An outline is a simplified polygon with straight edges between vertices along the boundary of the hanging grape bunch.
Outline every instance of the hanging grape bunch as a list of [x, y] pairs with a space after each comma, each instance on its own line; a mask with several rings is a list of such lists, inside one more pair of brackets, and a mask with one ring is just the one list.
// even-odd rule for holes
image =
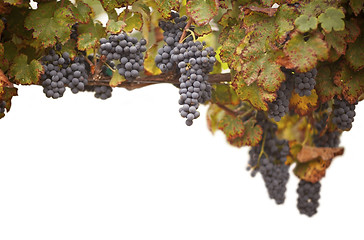
[[[110, 98], [116, 86], [132, 90], [161, 83], [174, 84], [179, 90], [179, 112], [188, 127], [193, 125], [194, 120], [200, 117], [201, 103], [207, 106], [207, 123], [210, 131], [223, 131], [229, 144], [236, 147], [250, 146], [248, 168], [252, 176], [261, 175], [269, 197], [279, 204], [286, 202], [287, 184], [290, 178], [290, 169], [300, 181], [297, 187], [297, 212], [311, 217], [318, 212], [322, 179], [336, 156], [342, 155], [344, 148], [339, 146], [342, 133], [356, 127], [361, 123], [355, 122], [356, 107], [364, 97], [364, 64], [362, 60], [364, 53], [363, 42], [364, 36], [363, 5], [346, 0], [341, 1], [316, 1], [316, 8], [312, 8], [312, 1], [304, 1], [271, 5], [269, 1], [158, 1], [153, 2], [127, 1], [100, 1], [98, 6], [81, 1], [21, 1], [3, 1], [0, 6], [0, 119], [10, 112], [13, 97], [18, 96], [17, 88], [23, 85], [40, 85], [48, 98], [57, 99], [67, 95], [66, 89], [70, 88], [73, 93], [92, 92], [96, 98], [104, 100]], [[96, 12], [107, 15], [108, 19], [102, 23], [94, 17]], [[161, 114], [175, 114], [164, 110]]]

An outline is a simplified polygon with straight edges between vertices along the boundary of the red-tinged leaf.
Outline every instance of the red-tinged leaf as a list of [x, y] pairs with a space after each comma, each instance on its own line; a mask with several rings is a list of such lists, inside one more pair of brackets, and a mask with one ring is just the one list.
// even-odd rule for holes
[[237, 105], [241, 102], [240, 101], [233, 88], [229, 85], [215, 85], [214, 87], [214, 91], [212, 92], [212, 96], [211, 101], [214, 103], [218, 103], [224, 105]]
[[331, 8], [327, 8], [325, 12], [321, 14], [318, 18], [318, 20], [321, 24], [321, 27], [327, 32], [331, 32], [332, 30], [337, 31], [343, 31], [345, 28], [345, 23], [343, 19], [345, 18], [345, 15], [341, 9], [330, 7]]
[[309, 162], [296, 164], [296, 165], [293, 171], [296, 176], [300, 179], [310, 182], [315, 183], [319, 181], [324, 177], [326, 173], [326, 169], [331, 165], [332, 160], [325, 161], [321, 159], [317, 159], [319, 160], [314, 160]]
[[119, 8], [123, 7], [130, 6], [135, 2], [138, 0], [100, 0], [101, 3], [106, 12], [109, 12], [115, 9], [115, 8]]
[[305, 41], [305, 37], [297, 32], [295, 32], [292, 36], [291, 40], [288, 41], [284, 48], [284, 52], [290, 59], [292, 63], [298, 71], [303, 72], [309, 71], [311, 69], [316, 66], [318, 61], [322, 61], [327, 60], [329, 51], [328, 47], [326, 42], [322, 40], [322, 36], [318, 34], [311, 35], [307, 41]]
[[293, 92], [290, 101], [290, 108], [294, 109], [296, 113], [300, 115], [300, 116], [304, 116], [307, 115], [313, 111], [317, 108], [318, 100], [318, 95], [317, 95], [315, 90], [312, 90], [311, 94], [310, 96], [306, 96], [300, 97], [298, 94], [294, 93]]
[[212, 28], [211, 28], [210, 24], [208, 24], [201, 26], [197, 26], [194, 28], [194, 32], [196, 36], [201, 36], [206, 35], [212, 32]]
[[1, 43], [0, 44], [0, 70], [6, 71], [7, 69], [8, 71], [9, 65], [9, 60], [6, 58], [5, 53], [4, 45]]
[[317, 28], [318, 22], [317, 18], [312, 16], [312, 17], [305, 15], [301, 15], [295, 20], [295, 24], [296, 26], [298, 31], [302, 33], [307, 32], [311, 30], [316, 30]]
[[86, 24], [79, 24], [78, 27], [78, 31], [79, 33], [77, 45], [79, 50], [84, 50], [97, 47], [99, 44], [99, 39], [106, 36], [106, 34], [104, 28], [100, 22], [90, 22]]
[[0, 87], [8, 87], [12, 86], [12, 84], [2, 70], [1, 68], [0, 71]]
[[244, 125], [240, 117], [233, 116], [229, 114], [225, 114], [218, 124], [218, 128], [223, 131], [226, 136], [228, 142], [233, 142], [233, 140], [239, 137], [242, 137], [244, 133], [245, 129]]
[[350, 2], [349, 3], [355, 15], [358, 16], [361, 11], [363, 10], [364, 6], [364, 1], [362, 0], [350, 0]]
[[344, 148], [340, 147], [334, 148], [323, 147], [319, 147], [303, 146], [299, 153], [297, 154], [297, 158], [298, 162], [303, 163], [309, 162], [316, 159], [320, 158], [324, 161], [328, 161], [333, 159], [334, 157], [343, 155], [344, 151]]
[[353, 69], [357, 71], [361, 69], [363, 69], [364, 65], [364, 33], [362, 33], [356, 40], [354, 43], [350, 43], [348, 46], [348, 49], [345, 56], [346, 59], [349, 63], [352, 68]]
[[256, 6], [248, 6], [247, 8], [251, 10], [252, 11], [256, 12], [260, 12], [266, 14], [271, 17], [276, 13], [278, 9], [277, 8], [273, 8], [269, 7], [270, 8], [264, 8]]
[[10, 69], [10, 73], [14, 78], [16, 83], [25, 85], [36, 84], [39, 82], [40, 75], [44, 72], [43, 68], [40, 62], [36, 60], [32, 60], [29, 65], [27, 62], [28, 58], [26, 55], [20, 54], [22, 55], [20, 55], [14, 59], [14, 63], [11, 67]]
[[52, 46], [56, 44], [57, 40], [62, 43], [65, 43], [70, 37], [71, 30], [71, 26], [75, 23], [72, 12], [65, 7], [59, 7], [60, 2], [51, 2], [49, 3], [39, 4], [37, 9], [30, 12], [25, 21], [25, 27], [30, 30], [30, 29], [34, 29], [33, 37], [36, 38], [38, 43], [44, 47]]
[[[143, 19], [141, 14], [137, 12], [130, 12], [130, 10], [127, 14], [123, 10], [118, 17], [119, 22], [120, 21], [125, 21], [126, 26], [124, 27], [124, 31], [127, 32], [132, 32], [134, 29], [139, 31], [140, 30], [142, 29], [143, 25]], [[126, 18], [125, 15], [126, 14]]]
[[276, 34], [276, 38], [278, 42], [282, 44], [282, 43], [286, 41], [287, 37], [289, 34], [294, 28], [295, 27], [294, 22], [298, 15], [296, 11], [292, 8], [291, 8], [284, 4], [279, 7], [275, 18]]
[[233, 69], [235, 65], [238, 61], [240, 57], [236, 54], [234, 54], [236, 48], [245, 35], [245, 31], [244, 29], [239, 27], [240, 26], [235, 26], [231, 28], [225, 28], [221, 34], [220, 37], [219, 41], [222, 46], [220, 52], [220, 57], [222, 61], [223, 62], [228, 63], [229, 67]]
[[316, 84], [315, 89], [317, 92], [320, 102], [325, 102], [332, 99], [335, 95], [340, 95], [342, 91], [341, 87], [334, 84], [334, 71], [332, 71], [328, 65], [322, 65], [317, 68], [318, 72], [318, 73], [316, 77]]
[[294, 3], [297, 1], [293, 0], [284, 0], [286, 1], [282, 0], [262, 0], [260, 1], [264, 6], [268, 7], [272, 7], [275, 3], [279, 5], [282, 5], [286, 3]]
[[123, 21], [115, 21], [111, 19], [109, 19], [106, 26], [106, 30], [111, 33], [114, 34], [120, 33], [125, 27], [126, 25], [127, 24]]
[[73, 13], [73, 17], [75, 18], [77, 22], [82, 23], [88, 23], [91, 19], [91, 18], [94, 14], [90, 6], [87, 4], [81, 1], [77, 1], [77, 6], [69, 2], [68, 3], [67, 8]]
[[271, 102], [276, 98], [276, 94], [265, 91], [264, 89], [258, 86], [256, 82], [255, 82], [249, 86], [245, 83], [244, 79], [241, 74], [233, 74], [233, 86], [236, 92], [242, 101], [249, 101], [255, 108], [261, 110], [266, 111], [268, 110], [268, 106], [267, 102]]
[[161, 14], [163, 18], [168, 19], [170, 18], [171, 10], [174, 10], [178, 12], [179, 8], [179, 1], [177, 0], [156, 0], [155, 2], [158, 8], [158, 10]]
[[356, 19], [353, 18], [345, 22], [345, 26], [348, 32], [348, 37], [347, 35], [346, 42], [349, 43], [354, 43], [359, 35], [361, 31], [359, 26], [356, 20]]
[[360, 96], [364, 91], [364, 80], [363, 76], [364, 74], [364, 70], [362, 70], [358, 72], [353, 72], [343, 61], [340, 66], [338, 71], [336, 73], [334, 78], [335, 84], [342, 87], [342, 92], [346, 100], [351, 103], [354, 104]]
[[219, 7], [219, 1], [217, 0], [204, 0], [202, 1], [188, 1], [186, 5], [187, 7], [187, 15], [191, 17], [198, 26], [202, 26], [205, 25], [210, 22], [211, 19], [217, 15]]
[[348, 33], [345, 29], [344, 31], [331, 31], [330, 33], [326, 33], [325, 36], [325, 40], [328, 44], [329, 49], [331, 47], [335, 49], [340, 55], [344, 55], [346, 51], [346, 48], [347, 44], [345, 40], [346, 36], [347, 38]]
[[219, 123], [224, 116], [225, 115], [225, 111], [223, 110], [215, 104], [210, 104], [206, 115], [208, 128], [212, 133], [215, 133], [219, 126]]
[[249, 120], [245, 122], [244, 121], [244, 126], [245, 130], [244, 134], [241, 138], [241, 140], [242, 146], [255, 146], [261, 141], [263, 132], [261, 126], [257, 125], [255, 120]]

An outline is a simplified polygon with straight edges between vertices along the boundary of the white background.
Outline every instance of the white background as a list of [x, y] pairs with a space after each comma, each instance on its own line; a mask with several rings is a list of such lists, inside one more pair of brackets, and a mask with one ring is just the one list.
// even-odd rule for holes
[[0, 240], [22, 239], [53, 240], [129, 239], [188, 240], [241, 239], [363, 239], [364, 194], [363, 187], [364, 182], [362, 148], [364, 105], [360, 104], [352, 131], [343, 134], [342, 143], [346, 148], [345, 155], [336, 159], [328, 171], [322, 185], [319, 213], [312, 218], [300, 215], [296, 207], [296, 186], [299, 180], [291, 174], [285, 205], [278, 206], [269, 198], [260, 175], [254, 178], [245, 170], [248, 159], [247, 148], [240, 149], [229, 146], [221, 133], [213, 135], [208, 131], [205, 118], [206, 108], [201, 106], [201, 118], [197, 119], [192, 127], [187, 127], [178, 112], [178, 89], [170, 85], [161, 84], [129, 92], [123, 89], [114, 90], [112, 99], [104, 101], [94, 98], [91, 93], [71, 94], [69, 89], [63, 98], [58, 100], [47, 99], [39, 86], [19, 87], [19, 97], [14, 97], [12, 110], [0, 123]]

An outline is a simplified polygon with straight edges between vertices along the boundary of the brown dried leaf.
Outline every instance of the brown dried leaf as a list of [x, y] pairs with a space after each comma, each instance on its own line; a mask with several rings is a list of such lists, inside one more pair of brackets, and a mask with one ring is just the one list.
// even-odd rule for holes
[[308, 162], [316, 159], [320, 158], [324, 161], [328, 161], [332, 159], [337, 156], [343, 155], [344, 151], [344, 148], [340, 147], [336, 148], [323, 148], [307, 146], [303, 146], [301, 150], [297, 155], [297, 160], [302, 163]]

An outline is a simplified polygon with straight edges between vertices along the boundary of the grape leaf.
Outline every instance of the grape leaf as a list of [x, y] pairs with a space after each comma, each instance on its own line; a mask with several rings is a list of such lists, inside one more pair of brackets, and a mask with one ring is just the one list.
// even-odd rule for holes
[[305, 37], [297, 32], [292, 34], [292, 38], [287, 43], [284, 48], [284, 52], [290, 59], [292, 63], [298, 71], [303, 72], [309, 71], [311, 69], [316, 66], [318, 60], [322, 61], [327, 59], [329, 50], [326, 42], [322, 40], [322, 37], [318, 33], [311, 35], [307, 41], [305, 41]]
[[73, 13], [73, 17], [75, 18], [77, 22], [82, 23], [88, 23], [91, 19], [91, 18], [94, 14], [92, 10], [89, 5], [81, 1], [77, 1], [77, 6], [69, 2], [69, 3], [67, 6], [68, 9]]
[[73, 18], [73, 14], [68, 8], [58, 6], [59, 4], [55, 2], [49, 2], [51, 3], [38, 4], [38, 8], [36, 10], [32, 10], [26, 18], [24, 26], [28, 29], [34, 29], [33, 37], [38, 39], [38, 42], [44, 47], [52, 46], [56, 44], [57, 40], [62, 43], [65, 43], [70, 37], [71, 30], [71, 26], [75, 23]]
[[2, 69], [0, 69], [0, 87], [7, 87], [12, 86], [12, 84], [4, 73]]
[[[138, 31], [142, 29], [143, 23], [143, 19], [141, 14], [137, 12], [130, 12], [130, 11], [126, 13], [124, 11], [119, 15], [118, 20], [121, 21], [125, 21], [126, 25], [124, 29], [124, 31], [128, 32], [132, 32], [134, 30], [132, 29], [138, 30]], [[125, 13], [126, 15], [126, 17], [125, 18]]]
[[233, 116], [229, 114], [226, 113], [223, 118], [219, 121], [218, 125], [218, 129], [222, 130], [226, 136], [228, 142], [230, 142], [230, 143], [235, 139], [243, 136], [245, 129], [244, 125], [242, 121], [239, 117]]
[[297, 155], [297, 158], [298, 162], [303, 163], [309, 162], [316, 159], [320, 158], [324, 161], [328, 161], [334, 158], [334, 157], [343, 155], [344, 151], [344, 148], [340, 147], [337, 148], [319, 147], [303, 146], [301, 150]]
[[99, 44], [99, 39], [106, 36], [105, 30], [100, 22], [95, 22], [94, 24], [91, 20], [89, 23], [85, 24], [79, 24], [78, 27], [78, 31], [79, 33], [77, 45], [79, 50], [86, 50], [88, 49], [97, 47]]
[[278, 42], [282, 44], [286, 41], [288, 35], [294, 28], [294, 22], [298, 15], [296, 11], [286, 5], [283, 5], [279, 7], [275, 17], [275, 23], [276, 29], [275, 34]]
[[349, 3], [355, 15], [358, 16], [361, 11], [363, 10], [364, 6], [364, 1], [362, 0], [350, 0], [350, 2]]
[[206, 35], [212, 32], [212, 28], [211, 28], [210, 24], [208, 24], [201, 26], [197, 26], [194, 28], [194, 32], [196, 36], [201, 36]]
[[161, 73], [161, 71], [156, 65], [154, 60], [158, 50], [158, 46], [157, 44], [153, 44], [147, 51], [145, 56], [144, 67], [145, 71], [147, 75], [156, 75]]
[[111, 79], [109, 83], [110, 87], [115, 87], [122, 83], [122, 82], [126, 81], [126, 79], [116, 71], [113, 74]]
[[354, 43], [350, 43], [348, 47], [348, 49], [345, 56], [346, 60], [347, 60], [352, 68], [357, 71], [363, 68], [364, 66], [364, 50], [363, 46], [364, 40], [364, 34], [362, 33], [356, 40]]
[[310, 96], [305, 96], [301, 97], [297, 94], [293, 92], [290, 101], [290, 108], [294, 109], [296, 113], [302, 116], [308, 115], [310, 113], [314, 110], [316, 109], [318, 102], [318, 95], [317, 95], [315, 90], [313, 89]]
[[310, 182], [315, 183], [319, 181], [324, 177], [326, 173], [326, 169], [331, 165], [332, 160], [325, 161], [321, 159], [317, 159], [319, 160], [314, 160], [309, 162], [296, 164], [296, 165], [293, 171], [296, 176], [300, 179]]
[[355, 103], [360, 96], [364, 91], [364, 79], [362, 78], [364, 70], [362, 70], [360, 74], [360, 72], [354, 72], [343, 62], [339, 65], [339, 69], [336, 73], [334, 79], [335, 84], [342, 87], [342, 92], [346, 100], [351, 103]]
[[39, 61], [36, 60], [32, 60], [29, 65], [27, 62], [28, 58], [25, 54], [21, 54], [14, 59], [14, 63], [11, 67], [10, 69], [10, 73], [13, 77], [14, 75], [15, 81], [16, 83], [25, 85], [36, 84], [39, 82], [40, 75], [44, 72], [43, 68]]
[[191, 17], [198, 26], [202, 26], [205, 25], [210, 22], [210, 21], [213, 17], [217, 15], [219, 7], [219, 3], [218, 0], [206, 0], [202, 1], [188, 1], [186, 5], [187, 9], [187, 15]]
[[260, 142], [262, 138], [263, 130], [260, 125], [256, 125], [256, 120], [252, 120], [252, 119], [245, 122], [244, 121], [244, 126], [245, 130], [244, 134], [241, 138], [241, 142], [240, 140], [242, 146], [246, 145], [247, 146], [255, 146]]
[[222, 85], [216, 85], [214, 86], [214, 90], [212, 93], [211, 101], [214, 103], [218, 103], [224, 105], [237, 105], [241, 102], [235, 92], [230, 85], [220, 84]]
[[296, 26], [298, 31], [302, 33], [307, 32], [312, 29], [313, 30], [317, 29], [317, 27], [318, 21], [316, 17], [312, 17], [305, 15], [300, 15], [294, 22]]
[[106, 30], [111, 33], [115, 34], [119, 33], [125, 28], [126, 24], [124, 21], [114, 21], [113, 19], [109, 19], [106, 26]]
[[328, 47], [331, 48], [331, 47], [335, 49], [340, 55], [344, 55], [346, 51], [347, 44], [345, 40], [348, 34], [347, 30], [343, 30], [345, 31], [331, 31], [330, 33], [326, 33], [325, 36], [325, 41], [328, 43]]
[[346, 39], [346, 42], [350, 43], [354, 43], [359, 35], [361, 31], [356, 20], [356, 19], [351, 18], [353, 19], [348, 20], [350, 21], [345, 21], [345, 26], [348, 32], [348, 35]]
[[212, 133], [215, 133], [218, 129], [219, 123], [223, 117], [224, 117], [225, 113], [222, 109], [215, 104], [210, 104], [206, 116], [208, 128]]
[[5, 55], [5, 51], [3, 43], [0, 43], [0, 70], [6, 71], [7, 69], [8, 71], [9, 65], [9, 61], [6, 57]]
[[0, 34], [2, 34], [2, 33], [5, 28], [4, 22], [2, 21], [0, 21]]
[[[19, 5], [24, 3], [24, 0], [4, 0], [5, 3], [8, 3], [12, 5]], [[25, 2], [29, 2], [29, 0], [28, 0]]]
[[75, 39], [69, 39], [62, 47], [62, 52], [68, 52], [70, 54], [70, 58], [73, 59], [77, 54], [76, 48], [76, 44], [77, 44]]
[[222, 45], [220, 53], [220, 57], [222, 61], [228, 63], [229, 67], [234, 69], [234, 63], [238, 62], [239, 58], [239, 56], [235, 54], [234, 53], [237, 46], [244, 37], [245, 35], [245, 29], [239, 27], [239, 26], [235, 26], [231, 28], [225, 28], [223, 32], [221, 34], [219, 40], [220, 44]]
[[256, 108], [260, 110], [267, 111], [268, 109], [268, 105], [266, 101], [271, 102], [276, 98], [276, 94], [265, 91], [265, 90], [258, 86], [256, 82], [253, 83], [249, 86], [246, 84], [242, 75], [243, 74], [234, 74], [233, 83], [233, 87], [235, 88], [236, 92], [242, 101], [248, 101]]
[[177, 0], [156, 0], [155, 2], [158, 8], [158, 10], [162, 15], [163, 18], [168, 19], [170, 18], [171, 10], [174, 10], [178, 12], [179, 8], [179, 1]]
[[331, 99], [336, 95], [337, 95], [341, 94], [342, 88], [334, 84], [334, 79], [333, 81], [334, 76], [333, 72], [328, 65], [322, 65], [317, 68], [318, 72], [316, 78], [316, 84], [315, 89], [317, 92], [320, 102], [325, 102]]
[[345, 14], [342, 11], [342, 10], [331, 7], [330, 7], [323, 13], [319, 15], [318, 20], [321, 24], [321, 27], [327, 32], [331, 32], [332, 30], [339, 31], [343, 31], [345, 28], [345, 22], [342, 20], [345, 18]]
[[300, 8], [301, 13], [310, 16], [317, 16], [321, 13], [322, 13], [327, 9], [330, 7], [338, 7], [338, 5], [339, 1], [333, 0], [324, 1], [320, 0], [313, 0], [309, 1], [306, 1], [309, 3], [303, 4], [301, 6], [301, 10]]
[[135, 2], [138, 0], [100, 0], [102, 5], [106, 12], [108, 12], [114, 10], [115, 8], [119, 8], [123, 7], [130, 6]]

